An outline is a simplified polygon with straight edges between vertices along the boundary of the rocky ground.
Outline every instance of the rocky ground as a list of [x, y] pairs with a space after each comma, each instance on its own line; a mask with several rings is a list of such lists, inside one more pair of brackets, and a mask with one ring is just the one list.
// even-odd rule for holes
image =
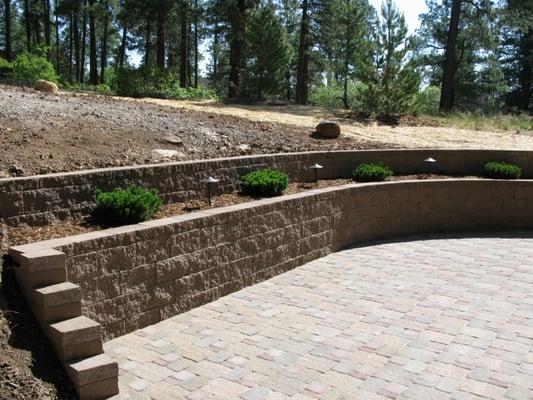
[[391, 147], [388, 143], [344, 137], [334, 140], [319, 140], [310, 136], [313, 130], [305, 126], [290, 125], [279, 122], [257, 121], [236, 116], [151, 103], [106, 96], [61, 92], [57, 95], [43, 94], [33, 90], [0, 85], [0, 176], [26, 175], [102, 167], [139, 164], [173, 160], [187, 160], [251, 154], [301, 151], [310, 150], [363, 149]]

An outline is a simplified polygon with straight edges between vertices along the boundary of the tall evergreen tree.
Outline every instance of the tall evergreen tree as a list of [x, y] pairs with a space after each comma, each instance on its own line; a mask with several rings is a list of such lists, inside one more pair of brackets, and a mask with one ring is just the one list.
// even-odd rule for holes
[[291, 59], [291, 49], [286, 32], [280, 19], [276, 12], [276, 8], [270, 0], [268, 3], [250, 12], [250, 21], [247, 28], [247, 48], [246, 55], [247, 61], [245, 69], [247, 91], [254, 97], [261, 101], [267, 96], [279, 97], [284, 90], [285, 74]]
[[412, 39], [406, 35], [408, 31], [403, 15], [394, 4], [392, 0], [385, 0], [381, 9], [381, 17], [379, 22], [375, 58], [375, 72], [366, 92], [366, 102], [372, 111], [390, 116], [394, 114], [412, 112], [416, 105], [416, 97], [420, 84], [420, 76], [413, 63], [408, 60], [407, 56], [412, 47]]

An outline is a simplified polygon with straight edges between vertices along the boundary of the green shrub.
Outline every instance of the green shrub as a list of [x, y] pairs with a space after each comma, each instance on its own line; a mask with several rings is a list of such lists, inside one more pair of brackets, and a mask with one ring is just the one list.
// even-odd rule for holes
[[424, 89], [418, 92], [417, 97], [417, 102], [419, 106], [418, 110], [421, 114], [425, 114], [432, 115], [438, 114], [439, 110], [440, 100], [441, 91], [439, 87], [433, 86], [429, 86]]
[[353, 179], [357, 181], [366, 182], [379, 181], [383, 181], [389, 177], [393, 176], [393, 172], [387, 167], [381, 164], [366, 164], [364, 163], [357, 166], [353, 171]]
[[[309, 95], [309, 104], [332, 109], [342, 109], [344, 105], [342, 100], [343, 92], [343, 86], [340, 84], [334, 84], [330, 85], [322, 85], [311, 88], [311, 91]], [[349, 81], [347, 90], [349, 106], [354, 110], [358, 111], [361, 107], [362, 95], [365, 89], [364, 83]]]
[[0, 78], [7, 78], [12, 73], [13, 67], [12, 63], [11, 63], [4, 59], [0, 57]]
[[175, 99], [217, 99], [216, 93], [212, 90], [201, 87], [197, 88], [181, 88], [175, 75], [171, 71], [163, 70], [156, 68], [141, 68], [137, 69], [129, 68], [122, 68], [117, 71], [113, 81], [115, 91], [118, 95], [134, 97], [149, 97]]
[[97, 191], [96, 205], [93, 211], [93, 217], [99, 222], [111, 225], [119, 225], [136, 223], [150, 218], [160, 209], [162, 202], [155, 189], [146, 189], [136, 186], [132, 186], [127, 189], [116, 189], [110, 192]]
[[251, 195], [268, 196], [275, 196], [279, 195], [287, 188], [289, 180], [287, 175], [280, 171], [269, 169], [263, 169], [246, 174], [241, 179], [242, 188], [244, 192]]
[[518, 179], [522, 173], [521, 168], [513, 164], [502, 162], [493, 162], [495, 161], [486, 163], [484, 167], [485, 175], [490, 178], [497, 179]]
[[58, 83], [59, 79], [57, 74], [52, 64], [46, 58], [27, 53], [23, 53], [16, 57], [13, 63], [13, 69], [9, 76], [14, 82], [21, 84], [34, 85], [37, 80], [42, 79], [56, 83]]

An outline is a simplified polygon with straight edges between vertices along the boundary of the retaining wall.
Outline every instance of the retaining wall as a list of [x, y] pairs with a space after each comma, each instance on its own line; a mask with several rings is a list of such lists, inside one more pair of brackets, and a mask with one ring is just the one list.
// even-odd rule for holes
[[26, 255], [53, 249], [65, 255], [66, 280], [80, 286], [82, 314], [101, 323], [105, 339], [119, 336], [206, 303], [219, 297], [286, 271], [349, 245], [368, 240], [422, 233], [525, 229], [533, 229], [533, 181], [502, 181], [473, 179], [463, 180], [403, 181], [365, 184], [352, 184], [343, 187], [320, 189], [283, 197], [263, 200], [75, 236], [11, 248], [9, 253], [17, 260]]
[[306, 167], [316, 162], [326, 167], [319, 172], [323, 178], [348, 178], [356, 165], [362, 162], [381, 162], [389, 166], [398, 174], [417, 173], [425, 169], [423, 160], [429, 156], [436, 158], [435, 172], [464, 175], [480, 175], [485, 162], [496, 160], [514, 162], [522, 167], [525, 178], [533, 178], [533, 158], [528, 151], [470, 150], [378, 150], [374, 151], [350, 151], [316, 152], [237, 157], [221, 159], [102, 169], [27, 177], [0, 179], [0, 222], [11, 225], [24, 224], [35, 226], [46, 224], [52, 221], [81, 215], [88, 212], [94, 204], [96, 188], [107, 190], [135, 184], [157, 188], [165, 202], [185, 201], [205, 196], [205, 185], [200, 181], [208, 175], [213, 175], [221, 180], [216, 190], [221, 194], [237, 190], [239, 177], [248, 171], [266, 167], [272, 167], [286, 171], [293, 181], [300, 182], [313, 179], [313, 171], [309, 171]]

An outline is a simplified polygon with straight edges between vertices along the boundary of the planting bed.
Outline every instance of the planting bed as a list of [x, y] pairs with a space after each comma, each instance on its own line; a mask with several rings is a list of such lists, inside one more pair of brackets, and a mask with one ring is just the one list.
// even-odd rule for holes
[[[1, 251], [6, 253], [8, 248], [12, 246], [81, 234], [107, 228], [91, 221], [90, 217], [86, 216], [54, 222], [40, 227], [22, 226], [18, 227], [12, 226], [6, 226], [4, 230], [4, 239], [1, 244]], [[223, 207], [258, 200], [260, 199], [236, 192], [229, 194], [224, 194], [213, 197], [211, 206], [203, 199], [165, 204], [153, 219], [165, 218], [209, 209]], [[349, 179], [331, 179], [327, 180], [321, 180], [317, 183], [290, 183], [283, 195], [288, 195], [322, 188], [347, 185], [354, 182]], [[409, 175], [393, 176], [389, 181], [436, 179], [459, 179], [451, 176], [431, 174], [420, 174], [416, 175]], [[469, 176], [460, 179], [474, 179], [477, 177]]]

